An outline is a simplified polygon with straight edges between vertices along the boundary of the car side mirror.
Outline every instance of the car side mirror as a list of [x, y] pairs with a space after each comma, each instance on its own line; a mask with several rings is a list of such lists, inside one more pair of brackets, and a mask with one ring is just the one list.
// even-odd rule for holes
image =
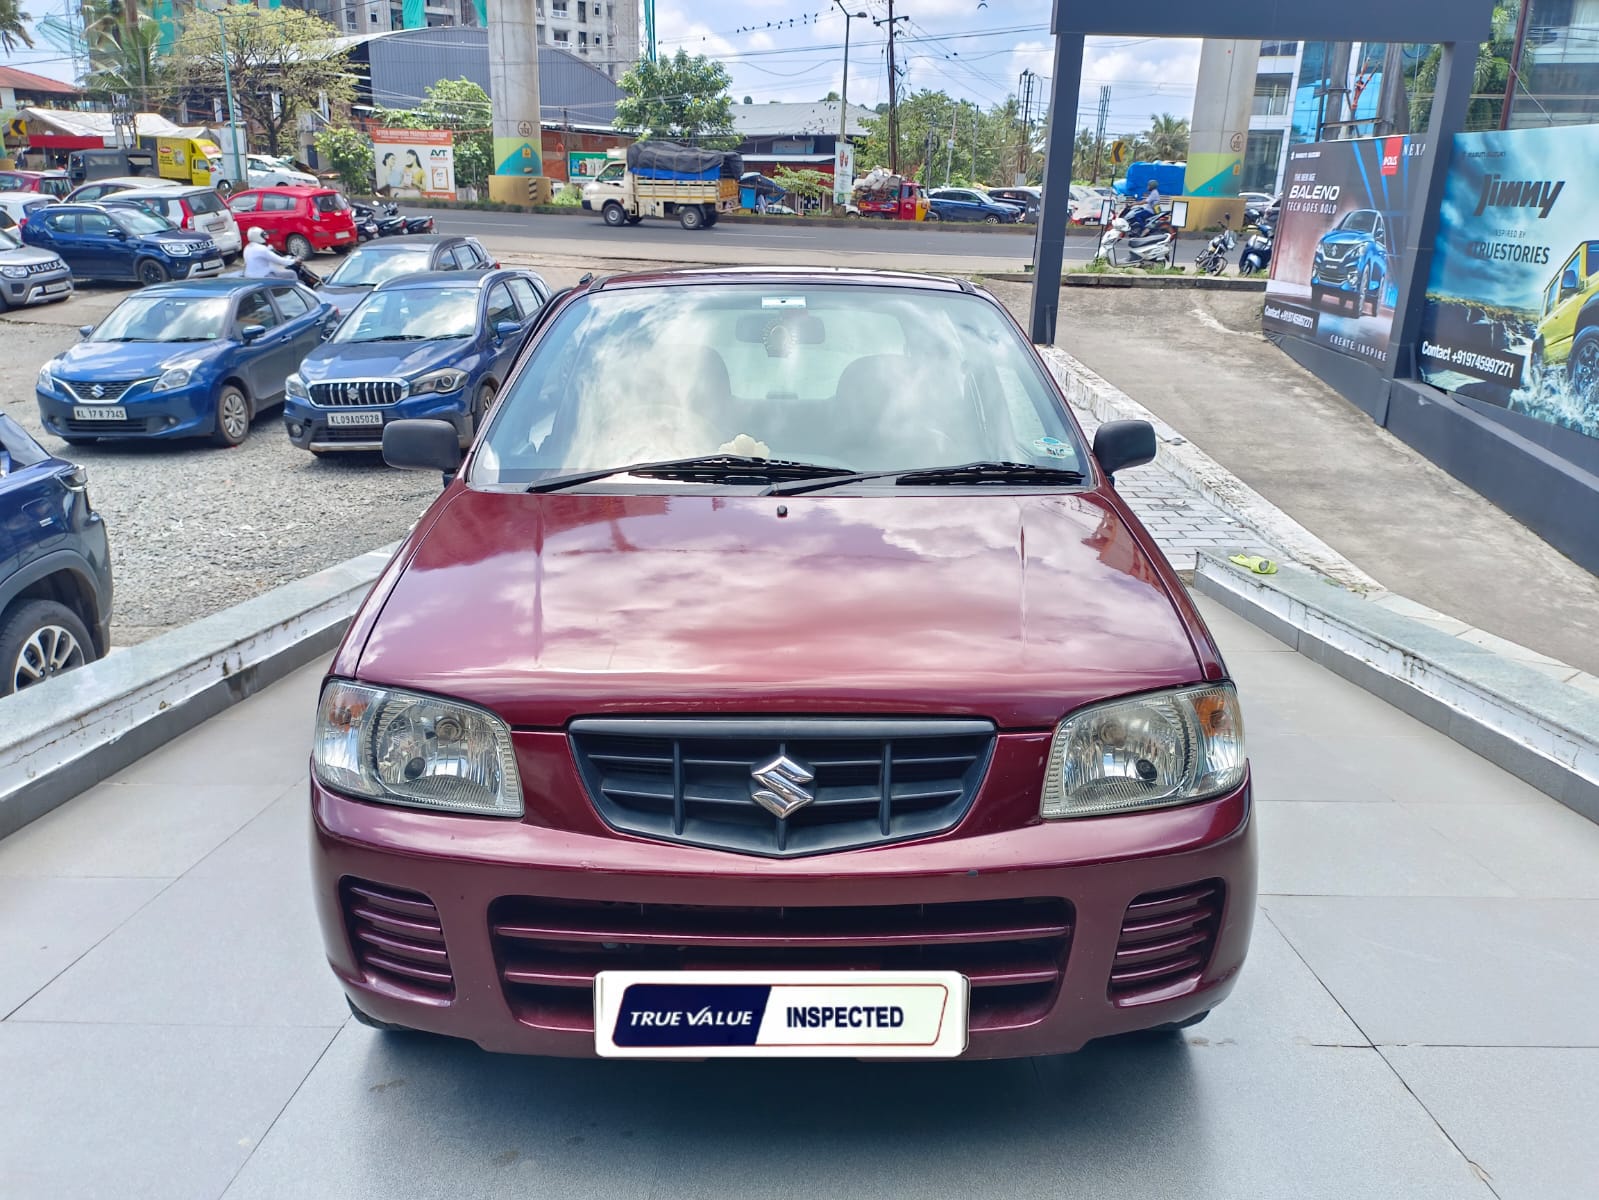
[[110, 236], [118, 240], [126, 240], [128, 236], [127, 231], [119, 226], [114, 225], [110, 231]]
[[451, 422], [431, 419], [402, 419], [384, 425], [382, 440], [383, 458], [388, 465], [399, 469], [438, 470], [443, 474], [447, 483], [459, 468], [462, 457], [458, 432]]
[[1574, 269], [1566, 272], [1563, 276], [1561, 282], [1561, 290], [1563, 295], [1574, 293], [1579, 290], [1579, 281], [1577, 273]]
[[246, 343], [250, 343], [255, 341], [264, 336], [267, 331], [265, 327], [257, 324], [244, 326], [241, 331], [241, 338]]
[[1157, 444], [1154, 429], [1150, 422], [1139, 420], [1119, 420], [1105, 423], [1099, 427], [1094, 437], [1092, 451], [1101, 468], [1114, 483], [1114, 474], [1120, 470], [1147, 464], [1156, 458]]
[[501, 341], [507, 340], [518, 335], [523, 327], [516, 322], [503, 320], [496, 323], [494, 330], [496, 338]]
[[91, 325], [84, 325], [79, 327], [78, 331], [81, 340], [87, 340], [93, 333], [95, 326]]

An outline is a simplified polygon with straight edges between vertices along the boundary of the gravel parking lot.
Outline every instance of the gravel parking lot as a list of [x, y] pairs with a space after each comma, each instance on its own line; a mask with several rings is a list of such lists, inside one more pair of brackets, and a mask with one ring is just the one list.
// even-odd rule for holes
[[249, 438], [237, 449], [224, 449], [197, 442], [153, 443], [112, 442], [70, 447], [41, 428], [32, 389], [41, 364], [77, 339], [76, 324], [96, 319], [107, 306], [89, 312], [92, 296], [29, 314], [31, 320], [0, 322], [0, 407], [53, 452], [87, 467], [91, 499], [106, 518], [112, 550], [115, 590], [113, 643], [125, 646], [194, 620], [403, 536], [440, 488], [433, 474], [390, 470], [375, 453], [317, 459], [289, 445], [278, 409], [258, 417]]

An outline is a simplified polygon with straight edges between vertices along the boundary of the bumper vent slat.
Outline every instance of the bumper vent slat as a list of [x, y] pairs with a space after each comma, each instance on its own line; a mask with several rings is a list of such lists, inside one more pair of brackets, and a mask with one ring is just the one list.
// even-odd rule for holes
[[[569, 729], [575, 760], [597, 811], [612, 828], [641, 836], [756, 855], [790, 858], [934, 835], [954, 827], [967, 812], [993, 751], [994, 731], [989, 721], [929, 720], [708, 718], [704, 719], [578, 720]], [[771, 784], [756, 777], [764, 768], [784, 758], [801, 773], [790, 782], [801, 792], [799, 804], [780, 818], [753, 798]]]
[[1221, 882], [1212, 880], [1173, 890], [1141, 895], [1128, 905], [1109, 980], [1109, 997], [1118, 1004], [1170, 999], [1193, 989], [1198, 984], [1214, 950], [1223, 907], [1224, 893]]
[[453, 979], [442, 926], [436, 907], [425, 895], [355, 879], [345, 879], [341, 886], [341, 900], [349, 935], [359, 965], [372, 980], [412, 993], [421, 992], [433, 999], [449, 999], [453, 994]]
[[1073, 914], [1065, 900], [1045, 898], [898, 906], [743, 908], [502, 897], [490, 906], [490, 933], [507, 1001], [522, 1022], [546, 1029], [592, 1029], [592, 981], [602, 970], [954, 970], [971, 980], [971, 1028], [1009, 1028], [1036, 1022], [1047, 1013], [1060, 986], [1072, 938]]

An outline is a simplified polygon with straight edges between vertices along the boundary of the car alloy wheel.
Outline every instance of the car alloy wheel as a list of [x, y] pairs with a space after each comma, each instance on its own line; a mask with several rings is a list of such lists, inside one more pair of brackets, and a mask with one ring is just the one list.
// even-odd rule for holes
[[215, 439], [221, 445], [236, 446], [243, 442], [249, 432], [250, 420], [250, 406], [247, 398], [237, 386], [225, 385], [221, 390], [217, 403]]
[[163, 264], [153, 259], [144, 259], [139, 264], [137, 270], [137, 280], [143, 286], [150, 286], [160, 284], [168, 281], [171, 275]]
[[1000, 219], [998, 216], [990, 214], [984, 218], [984, 223], [990, 225], [996, 225], [1000, 224]]
[[1599, 392], [1599, 327], [1592, 327], [1579, 334], [1571, 356], [1568, 373], [1571, 390], [1585, 404]]
[[9, 619], [0, 623], [0, 660], [5, 672], [0, 678], [0, 696], [11, 694], [92, 661], [95, 655], [87, 630], [78, 615], [60, 602], [35, 600], [14, 608]]
[[628, 220], [627, 215], [621, 204], [615, 202], [607, 203], [602, 211], [602, 216], [605, 223], [613, 228], [623, 226]]
[[308, 259], [314, 254], [314, 249], [310, 241], [301, 234], [293, 234], [286, 239], [285, 246], [287, 253], [293, 257], [303, 261]]
[[13, 688], [17, 691], [84, 664], [83, 648], [71, 631], [59, 625], [49, 625], [35, 631], [22, 647], [13, 668]]

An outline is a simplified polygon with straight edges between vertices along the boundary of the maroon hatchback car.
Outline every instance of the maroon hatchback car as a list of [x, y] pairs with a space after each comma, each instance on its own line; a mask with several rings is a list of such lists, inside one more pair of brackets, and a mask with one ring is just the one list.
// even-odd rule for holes
[[585, 283], [548, 307], [465, 462], [451, 425], [398, 420], [383, 431], [391, 465], [442, 470], [448, 482], [362, 605], [333, 661], [316, 716], [311, 794], [315, 888], [328, 959], [361, 1021], [464, 1037], [490, 1050], [553, 1055], [995, 1057], [1067, 1052], [1101, 1036], [1194, 1023], [1230, 992], [1246, 956], [1257, 887], [1250, 787], [1239, 704], [1216, 645], [1170, 566], [1113, 488], [1112, 474], [1153, 458], [1154, 432], [1138, 421], [1103, 425], [1089, 448], [1043, 363], [998, 302], [965, 282], [863, 272], [728, 270], [626, 276]]

